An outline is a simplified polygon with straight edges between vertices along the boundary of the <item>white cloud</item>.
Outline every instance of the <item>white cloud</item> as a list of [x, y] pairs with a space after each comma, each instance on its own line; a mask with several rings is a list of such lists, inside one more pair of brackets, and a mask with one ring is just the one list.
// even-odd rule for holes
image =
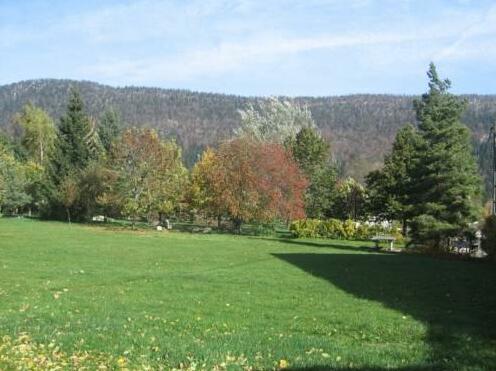
[[[438, 53], [434, 54], [434, 60], [444, 60], [452, 58], [466, 58], [482, 56], [496, 49], [496, 5], [495, 5], [490, 8], [488, 12], [482, 14], [480, 18], [476, 20], [458, 34], [456, 40], [445, 47]], [[493, 36], [494, 38], [490, 38], [491, 42], [489, 46], [486, 40], [488, 36]], [[484, 36], [485, 40], [481, 41], [476, 39], [480, 36]]]
[[[201, 50], [189, 50], [172, 55], [165, 55], [160, 57], [112, 61], [106, 60], [85, 68], [82, 72], [90, 76], [95, 74], [105, 79], [112, 79], [122, 77], [130, 78], [137, 82], [145, 82], [159, 79], [163, 81], [170, 80], [174, 81], [185, 80], [200, 76], [213, 76], [244, 68], [248, 65], [264, 64], [289, 55], [316, 50], [331, 50], [346, 47], [390, 46], [432, 39], [431, 33], [427, 29], [425, 32], [389, 33], [363, 33], [347, 35], [326, 35], [305, 38], [259, 37], [243, 42], [224, 42], [214, 47]], [[437, 37], [447, 37], [450, 33], [438, 34]]]

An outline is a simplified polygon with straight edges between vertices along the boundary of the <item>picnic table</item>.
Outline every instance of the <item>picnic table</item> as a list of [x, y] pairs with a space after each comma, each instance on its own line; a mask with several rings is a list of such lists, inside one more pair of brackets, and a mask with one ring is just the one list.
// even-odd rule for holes
[[392, 251], [393, 251], [394, 245], [395, 240], [396, 242], [396, 238], [394, 236], [383, 234], [379, 234], [372, 237], [371, 240], [375, 242], [375, 246], [378, 250], [379, 248], [379, 243], [382, 242], [388, 242], [389, 244], [389, 250]]

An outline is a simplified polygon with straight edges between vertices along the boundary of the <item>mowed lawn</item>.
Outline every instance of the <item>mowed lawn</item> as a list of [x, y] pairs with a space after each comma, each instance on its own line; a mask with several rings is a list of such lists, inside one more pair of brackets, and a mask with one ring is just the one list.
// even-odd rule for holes
[[18, 366], [38, 368], [60, 365], [68, 369], [86, 366], [90, 369], [147, 369], [169, 368], [212, 369], [270, 369], [285, 368], [295, 370], [328, 369], [496, 369], [496, 266], [470, 261], [451, 261], [411, 255], [375, 253], [359, 247], [368, 243], [318, 240], [284, 240], [272, 238], [157, 232], [136, 232], [73, 224], [2, 218], [0, 224], [0, 370]]

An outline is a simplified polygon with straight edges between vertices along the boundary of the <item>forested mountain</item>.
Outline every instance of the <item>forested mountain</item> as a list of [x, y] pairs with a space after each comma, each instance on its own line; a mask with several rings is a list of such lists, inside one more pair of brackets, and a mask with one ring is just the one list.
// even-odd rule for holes
[[[161, 135], [175, 138], [183, 148], [186, 164], [191, 165], [205, 146], [217, 144], [221, 140], [229, 137], [240, 124], [239, 110], [263, 98], [247, 97], [166, 89], [138, 87], [117, 88], [86, 81], [79, 81], [46, 79], [25, 81], [8, 85], [0, 86], [0, 125], [8, 131], [12, 117], [27, 101], [40, 106], [57, 120], [66, 109], [68, 92], [71, 86], [77, 87], [80, 91], [90, 115], [98, 119], [105, 110], [111, 108], [118, 112], [125, 125], [156, 128]], [[326, 138], [330, 141], [335, 158], [343, 163], [345, 172], [360, 179], [369, 171], [380, 166], [384, 155], [389, 149], [397, 130], [405, 124], [415, 122], [412, 96], [377, 95], [352, 95], [333, 97], [301, 97], [288, 99], [308, 106], [316, 123]], [[492, 120], [496, 120], [496, 96], [469, 95], [465, 97], [470, 103], [462, 121], [472, 129], [475, 141], [480, 143], [485, 140]]]

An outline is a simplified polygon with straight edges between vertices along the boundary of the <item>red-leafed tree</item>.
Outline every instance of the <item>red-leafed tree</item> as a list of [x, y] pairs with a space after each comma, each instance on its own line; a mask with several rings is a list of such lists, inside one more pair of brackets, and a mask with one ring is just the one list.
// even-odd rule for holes
[[258, 182], [261, 193], [267, 197], [267, 208], [277, 216], [286, 220], [300, 219], [305, 217], [304, 193], [309, 183], [291, 155], [280, 144], [265, 143], [260, 146], [257, 160], [258, 166]]
[[237, 229], [244, 221], [266, 222], [278, 218], [286, 220], [304, 218], [304, 193], [308, 183], [290, 154], [286, 152], [282, 145], [271, 143], [263, 143], [244, 137], [225, 142], [217, 151], [210, 150], [202, 158], [193, 171], [193, 188], [197, 195], [201, 195], [199, 204], [204, 211], [219, 215], [224, 214], [230, 217]]

